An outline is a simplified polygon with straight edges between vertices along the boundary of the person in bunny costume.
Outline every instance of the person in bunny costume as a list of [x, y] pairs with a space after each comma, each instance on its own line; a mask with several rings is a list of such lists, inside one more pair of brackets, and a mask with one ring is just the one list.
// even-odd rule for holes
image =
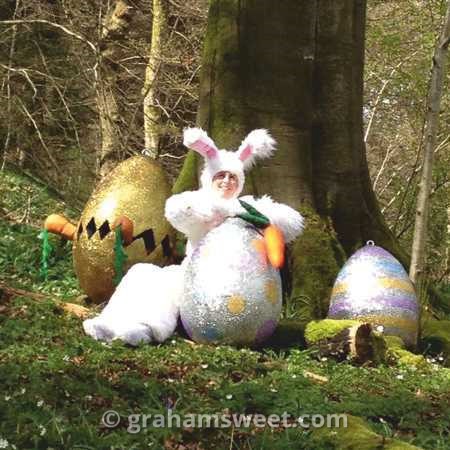
[[[187, 237], [186, 256], [181, 265], [173, 265], [162, 268], [152, 264], [136, 264], [127, 272], [108, 303], [99, 316], [83, 321], [83, 327], [86, 333], [95, 339], [109, 342], [115, 339], [119, 339], [132, 345], [154, 341], [162, 342], [172, 335], [176, 327], [179, 314], [179, 306], [183, 299], [183, 283], [185, 268], [193, 251], [207, 233], [228, 218], [247, 213], [238, 198], [244, 186], [245, 180], [244, 171], [252, 167], [257, 160], [270, 157], [275, 149], [275, 142], [266, 129], [253, 130], [244, 140], [237, 151], [219, 150], [206, 132], [199, 128], [186, 128], [184, 132], [184, 145], [200, 154], [206, 162], [200, 178], [201, 188], [195, 191], [188, 191], [174, 195], [166, 201], [165, 216], [170, 223]], [[245, 196], [240, 199], [258, 210], [282, 231], [286, 244], [292, 241], [303, 231], [303, 218], [298, 212], [286, 205], [274, 202], [268, 195], [256, 200], [253, 196]]]

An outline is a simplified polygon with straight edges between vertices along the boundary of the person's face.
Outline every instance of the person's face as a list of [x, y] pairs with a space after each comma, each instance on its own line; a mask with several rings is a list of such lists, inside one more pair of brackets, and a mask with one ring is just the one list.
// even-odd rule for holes
[[226, 171], [221, 171], [216, 174], [213, 178], [212, 185], [215, 192], [219, 194], [219, 196], [223, 198], [228, 199], [232, 198], [237, 189], [238, 185], [238, 179], [236, 175], [230, 172]]

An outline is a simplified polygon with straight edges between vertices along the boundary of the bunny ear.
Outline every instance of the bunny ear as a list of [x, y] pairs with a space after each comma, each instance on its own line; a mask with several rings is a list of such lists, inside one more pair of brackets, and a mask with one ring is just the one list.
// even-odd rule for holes
[[217, 155], [218, 150], [215, 144], [205, 131], [200, 128], [186, 128], [184, 131], [184, 139], [183, 144], [187, 147], [197, 152], [201, 155], [206, 159], [215, 158]]
[[259, 158], [263, 159], [272, 156], [275, 149], [275, 140], [270, 135], [268, 131], [264, 129], [256, 129], [249, 133], [240, 146], [236, 153], [246, 169], [251, 167], [255, 162]]

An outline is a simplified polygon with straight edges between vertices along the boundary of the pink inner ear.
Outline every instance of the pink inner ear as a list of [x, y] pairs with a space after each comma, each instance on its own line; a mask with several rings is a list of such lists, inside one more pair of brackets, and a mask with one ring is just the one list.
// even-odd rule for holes
[[197, 140], [197, 141], [193, 143], [190, 147], [194, 149], [198, 152], [205, 157], [210, 158], [214, 158], [217, 154], [217, 149], [213, 147], [212, 147], [205, 142], [201, 140]]
[[207, 158], [211, 159], [216, 157], [217, 155], [217, 150], [215, 148], [209, 147], [209, 148], [206, 153]]
[[250, 145], [247, 145], [242, 151], [239, 156], [239, 159], [242, 161], [244, 161], [250, 157], [252, 153], [252, 150]]

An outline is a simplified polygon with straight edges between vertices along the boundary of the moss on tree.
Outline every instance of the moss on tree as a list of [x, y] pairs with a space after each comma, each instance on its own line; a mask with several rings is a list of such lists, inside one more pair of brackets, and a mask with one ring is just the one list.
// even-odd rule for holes
[[190, 190], [194, 190], [198, 188], [197, 172], [198, 164], [198, 159], [196, 153], [193, 151], [189, 151], [186, 157], [181, 171], [177, 179], [172, 188], [172, 193], [175, 194]]
[[292, 280], [292, 289], [290, 301], [302, 320], [307, 320], [323, 318], [327, 315], [331, 290], [340, 268], [345, 262], [345, 254], [336, 237], [330, 224], [319, 216], [310, 208], [304, 207], [302, 211], [306, 221], [305, 232], [293, 243], [291, 254]]

